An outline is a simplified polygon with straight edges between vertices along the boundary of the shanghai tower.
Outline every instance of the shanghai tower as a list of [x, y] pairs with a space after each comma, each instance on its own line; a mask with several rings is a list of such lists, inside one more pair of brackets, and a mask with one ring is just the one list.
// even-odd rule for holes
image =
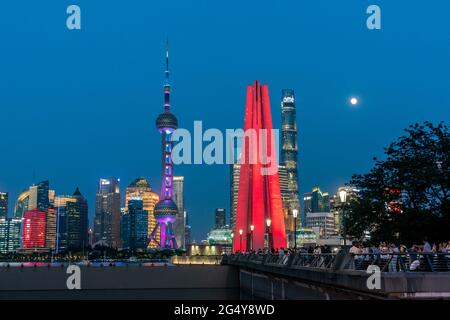
[[288, 232], [291, 236], [291, 241], [294, 233], [294, 229], [299, 227], [301, 223], [299, 218], [296, 226], [294, 226], [293, 210], [298, 210], [297, 214], [300, 210], [298, 180], [298, 152], [297, 135], [296, 114], [295, 97], [294, 90], [290, 89], [283, 89], [282, 92], [281, 111], [282, 115], [282, 132], [281, 165], [285, 166], [287, 174], [287, 192], [284, 205], [288, 210], [287, 215], [285, 217], [286, 227]]

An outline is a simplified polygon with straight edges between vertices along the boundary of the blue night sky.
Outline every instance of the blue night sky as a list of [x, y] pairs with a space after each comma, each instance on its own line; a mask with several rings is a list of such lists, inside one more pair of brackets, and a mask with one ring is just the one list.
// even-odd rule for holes
[[[162, 94], [165, 40], [169, 35], [171, 65], [172, 109], [182, 127], [192, 129], [194, 120], [203, 120], [203, 128], [242, 128], [246, 85], [257, 79], [269, 85], [275, 128], [280, 124], [280, 97], [282, 88], [292, 88], [296, 91], [299, 134], [299, 170], [301, 193], [309, 191], [315, 184], [332, 193], [355, 173], [366, 172], [371, 166], [373, 156], [382, 156], [383, 148], [402, 133], [402, 129], [414, 122], [429, 120], [434, 122], [450, 120], [450, 25], [448, 0], [434, 1], [432, 5], [422, 1], [341, 0], [291, 1], [234, 0], [226, 1], [171, 1], [41, 0], [37, 1], [7, 1], [2, 3], [0, 14], [0, 190], [10, 192], [10, 211], [19, 192], [33, 183], [47, 178], [58, 194], [72, 193], [77, 185], [89, 200], [91, 217], [93, 216], [96, 185], [100, 177], [116, 176], [121, 178], [123, 188], [139, 175], [148, 177], [153, 187], [159, 191], [161, 140], [154, 123], [163, 106]], [[175, 174], [185, 176], [185, 196], [194, 238], [201, 241], [213, 224], [213, 212], [215, 207], [226, 207], [229, 213], [229, 166], [184, 165], [175, 168]], [[382, 31], [371, 31], [366, 28], [366, 8], [371, 4], [379, 4], [382, 10]], [[82, 31], [69, 31], [66, 27], [66, 7], [71, 4], [80, 5], [82, 12]], [[353, 94], [362, 100], [358, 107], [349, 107], [348, 100]]]

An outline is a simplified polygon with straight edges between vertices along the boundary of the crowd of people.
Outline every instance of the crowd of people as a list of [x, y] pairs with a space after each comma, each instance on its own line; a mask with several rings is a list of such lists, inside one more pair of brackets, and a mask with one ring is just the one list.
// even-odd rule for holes
[[[424, 239], [421, 244], [412, 244], [408, 245], [382, 241], [378, 244], [368, 241], [363, 242], [357, 241], [353, 241], [350, 248], [338, 247], [331, 248], [326, 245], [304, 246], [296, 248], [284, 248], [268, 250], [269, 249], [260, 249], [256, 251], [247, 252], [246, 254], [263, 255], [270, 254], [280, 256], [282, 261], [287, 261], [288, 256], [296, 253], [312, 255], [313, 256], [337, 253], [345, 249], [353, 256], [352, 268], [364, 267], [366, 264], [377, 263], [381, 265], [385, 265], [389, 272], [394, 272], [399, 271], [403, 268], [407, 268], [411, 271], [419, 270], [424, 264], [423, 258], [428, 254], [442, 253], [444, 256], [436, 257], [430, 258], [430, 265], [436, 259], [447, 259], [445, 255], [450, 253], [450, 241], [439, 243], [430, 242], [428, 239]], [[401, 266], [401, 256], [404, 257], [408, 256], [407, 261], [407, 266]], [[403, 258], [402, 262], [406, 262], [406, 258]]]

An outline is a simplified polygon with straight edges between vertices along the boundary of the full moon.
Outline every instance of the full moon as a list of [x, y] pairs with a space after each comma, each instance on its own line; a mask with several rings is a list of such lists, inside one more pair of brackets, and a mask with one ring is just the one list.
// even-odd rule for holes
[[353, 96], [350, 100], [351, 105], [357, 105], [358, 103], [358, 99], [354, 97]]

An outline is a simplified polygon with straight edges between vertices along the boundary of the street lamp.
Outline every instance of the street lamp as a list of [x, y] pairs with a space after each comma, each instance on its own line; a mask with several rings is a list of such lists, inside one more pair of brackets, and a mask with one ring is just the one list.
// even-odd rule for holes
[[254, 225], [252, 225], [254, 224], [250, 225], [251, 235], [251, 244], [250, 251], [253, 251], [253, 237]]
[[271, 222], [272, 222], [270, 218], [266, 220], [267, 230], [267, 244], [268, 250], [270, 250], [272, 246], [271, 245], [271, 231], [270, 233]]
[[294, 249], [297, 249], [297, 224], [298, 210], [296, 209], [293, 210], [294, 224]]
[[339, 192], [340, 201], [342, 204], [342, 217], [343, 233], [344, 245], [344, 249], [346, 246], [346, 221], [345, 212], [345, 208], [347, 197], [347, 191], [344, 189]]
[[243, 230], [241, 229], [239, 230], [240, 240], [240, 252], [242, 252], [242, 240]]

